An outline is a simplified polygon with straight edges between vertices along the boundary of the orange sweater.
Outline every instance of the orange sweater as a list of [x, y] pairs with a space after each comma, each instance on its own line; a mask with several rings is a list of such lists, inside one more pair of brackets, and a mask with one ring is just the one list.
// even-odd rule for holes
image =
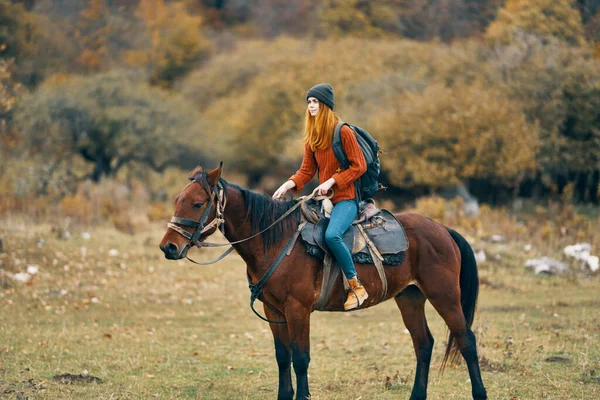
[[303, 188], [305, 184], [311, 180], [317, 170], [319, 171], [319, 180], [320, 184], [333, 177], [336, 183], [331, 187], [334, 191], [333, 203], [356, 198], [356, 193], [354, 183], [367, 169], [365, 158], [359, 145], [354, 131], [345, 124], [340, 131], [342, 147], [350, 163], [350, 167], [344, 170], [340, 170], [340, 164], [335, 155], [331, 146], [324, 150], [317, 149], [314, 154], [309, 145], [305, 144], [304, 156], [300, 169], [290, 178], [297, 186], [291, 190], [294, 193], [299, 193]]

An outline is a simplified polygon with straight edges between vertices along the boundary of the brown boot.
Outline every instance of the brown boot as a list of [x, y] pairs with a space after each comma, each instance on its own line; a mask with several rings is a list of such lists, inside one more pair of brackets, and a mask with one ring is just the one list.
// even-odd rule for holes
[[360, 307], [368, 297], [368, 294], [363, 286], [356, 277], [348, 280], [350, 288], [347, 299], [344, 305], [344, 310], [351, 310]]

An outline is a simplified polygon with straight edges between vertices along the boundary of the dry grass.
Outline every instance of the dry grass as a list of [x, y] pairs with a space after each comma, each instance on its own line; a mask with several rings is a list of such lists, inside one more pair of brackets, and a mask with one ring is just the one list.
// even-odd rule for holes
[[[0, 222], [5, 252], [0, 255], [0, 375], [0, 398], [95, 399], [197, 398], [202, 399], [276, 399], [277, 373], [270, 329], [249, 311], [245, 266], [240, 258], [234, 255], [212, 267], [198, 267], [186, 262], [167, 262], [157, 248], [165, 222], [148, 223], [147, 229], [130, 236], [109, 226], [91, 228], [83, 223], [70, 226], [71, 238], [61, 239], [51, 224], [38, 224], [13, 216]], [[481, 297], [474, 327], [478, 337], [483, 377], [491, 399], [595, 399], [600, 397], [600, 305], [598, 276], [579, 272], [560, 277], [537, 277], [523, 270], [525, 236], [534, 248], [531, 253], [549, 252], [550, 247], [577, 239], [575, 235], [552, 236], [544, 247], [543, 234], [521, 233], [502, 212], [483, 209], [479, 222], [467, 221], [455, 211], [440, 216], [463, 227], [476, 248], [485, 249], [490, 261], [480, 265]], [[409, 397], [414, 373], [414, 355], [411, 341], [393, 301], [355, 314], [315, 313], [312, 317], [310, 383], [314, 399], [388, 399]], [[447, 327], [429, 305], [427, 311], [432, 332], [436, 339], [429, 393], [431, 399], [470, 399], [470, 385], [465, 365], [448, 368], [442, 377], [436, 371], [442, 359]], [[29, 285], [15, 282], [7, 275], [25, 270], [28, 265], [39, 265], [40, 272]], [[84, 381], [67, 384], [52, 379], [61, 374], [84, 374], [102, 379], [102, 383]], [[497, 244], [488, 239], [491, 233], [518, 235]], [[199, 260], [219, 255], [216, 249], [194, 254]], [[543, 225], [544, 215], [538, 222], [527, 221], [525, 227]], [[592, 236], [597, 252], [598, 236]], [[90, 232], [89, 241], [81, 235]]]

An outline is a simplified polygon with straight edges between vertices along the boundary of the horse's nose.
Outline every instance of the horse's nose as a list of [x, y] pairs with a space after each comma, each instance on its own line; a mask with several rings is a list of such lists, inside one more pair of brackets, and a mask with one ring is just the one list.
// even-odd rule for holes
[[173, 243], [169, 242], [168, 242], [164, 250], [165, 256], [172, 259], [176, 258], [179, 253], [179, 250], [177, 245]]

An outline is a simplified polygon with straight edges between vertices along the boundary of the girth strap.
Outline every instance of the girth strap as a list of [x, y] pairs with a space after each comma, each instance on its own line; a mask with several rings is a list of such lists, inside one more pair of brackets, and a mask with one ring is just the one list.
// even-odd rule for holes
[[323, 274], [321, 288], [319, 295], [318, 301], [315, 307], [316, 310], [323, 311], [329, 299], [334, 285], [337, 278], [339, 274], [340, 269], [335, 267], [332, 257], [328, 254], [325, 253]]

